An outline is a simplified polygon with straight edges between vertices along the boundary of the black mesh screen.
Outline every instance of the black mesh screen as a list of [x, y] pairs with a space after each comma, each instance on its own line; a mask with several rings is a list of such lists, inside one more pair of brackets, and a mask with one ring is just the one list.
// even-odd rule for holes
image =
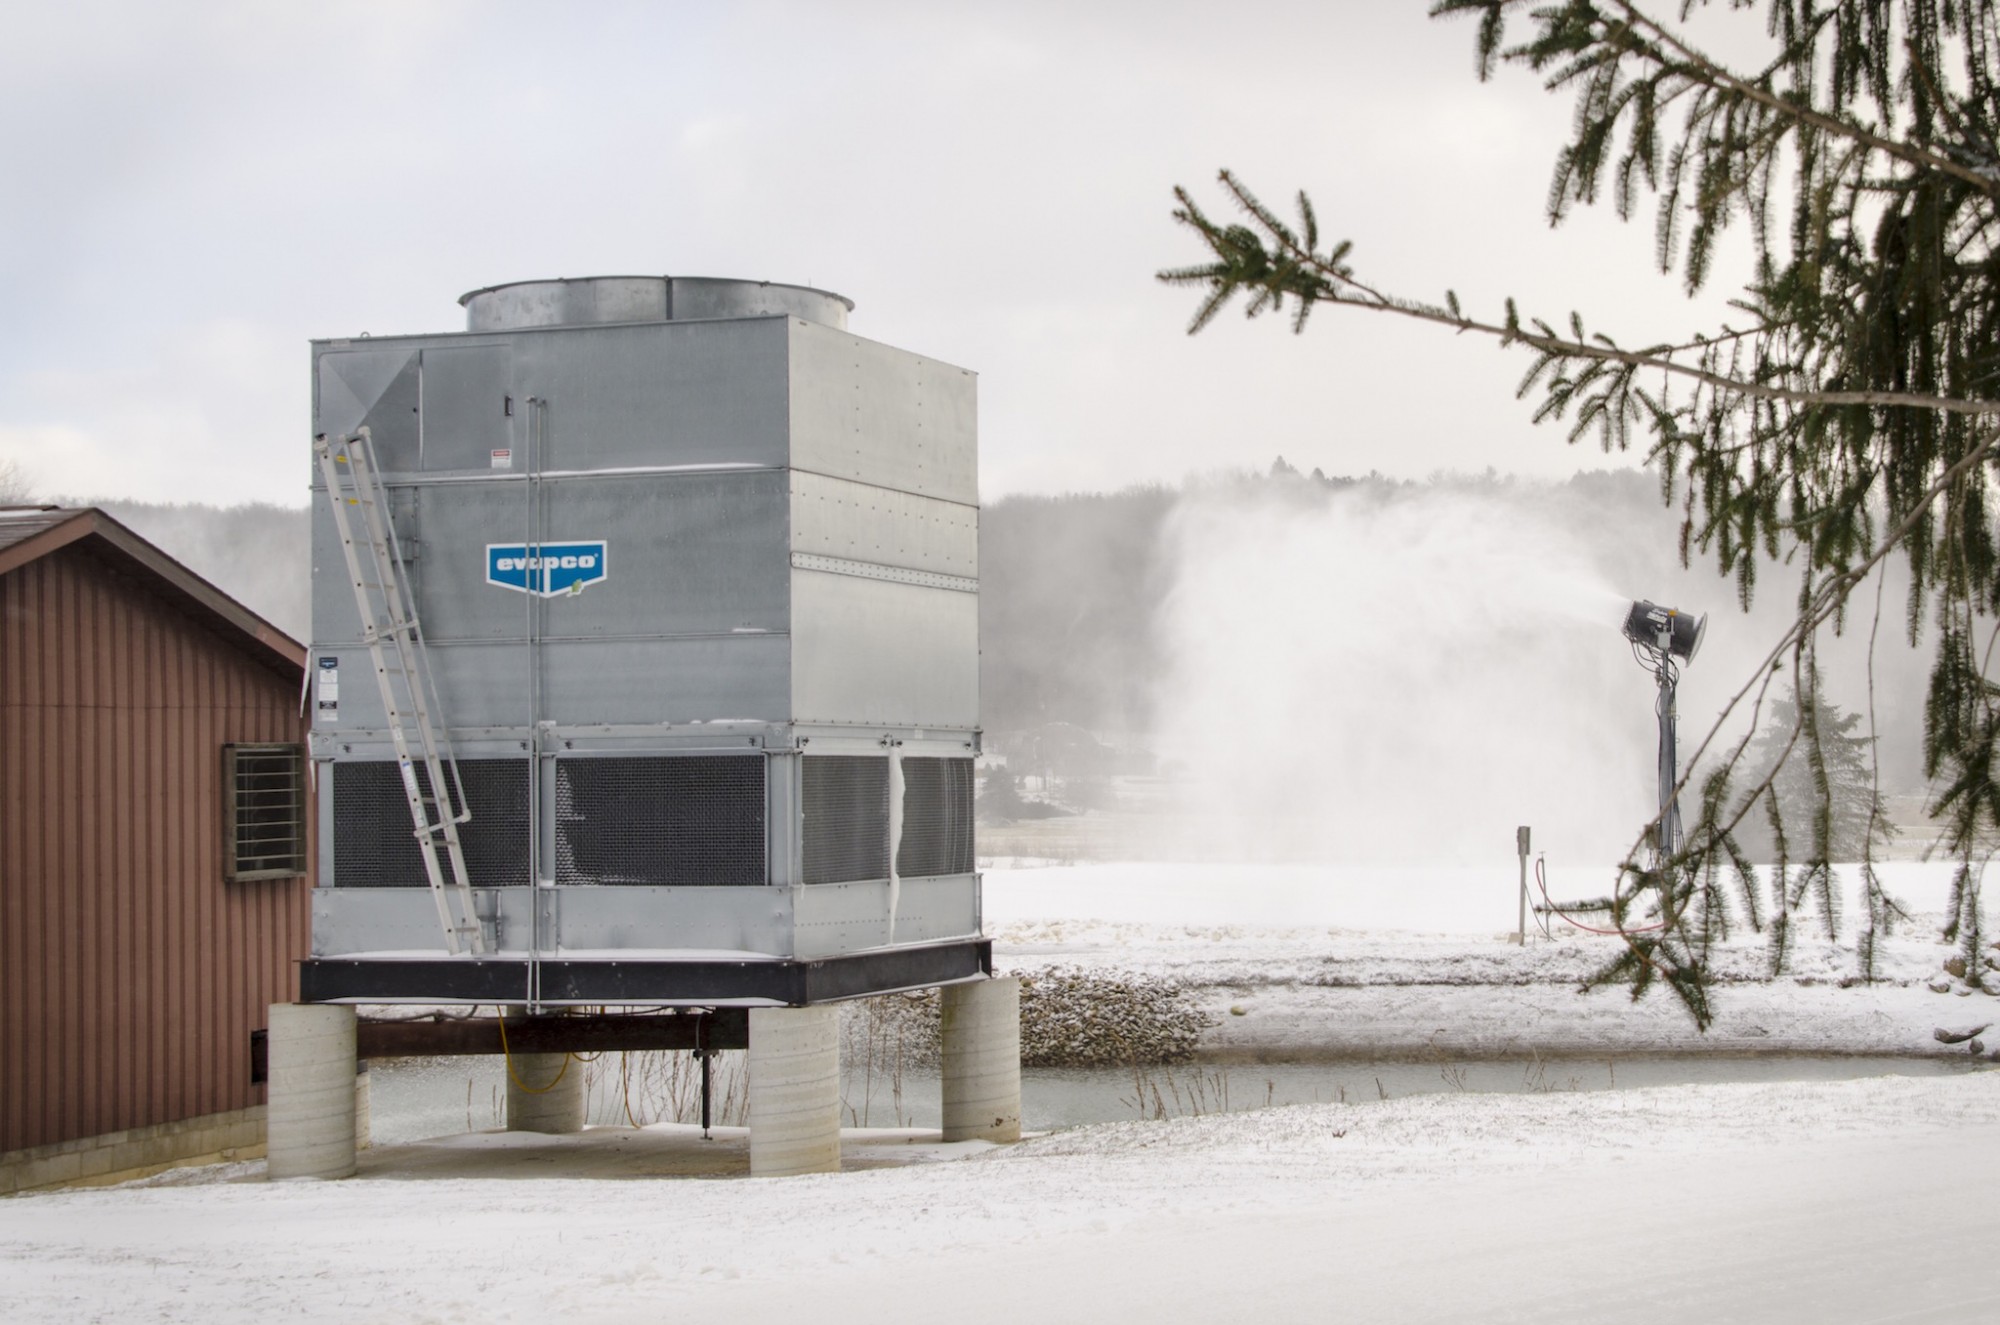
[[888, 762], [886, 757], [852, 756], [805, 756], [802, 761], [802, 845], [804, 882], [810, 884], [886, 878], [888, 873], [887, 842], [888, 820]]
[[[428, 886], [414, 834], [410, 811], [396, 761], [338, 761], [333, 766], [335, 886]], [[456, 767], [472, 819], [458, 828], [470, 882], [474, 887], [525, 886], [529, 881], [529, 765], [526, 759], [461, 760]], [[430, 783], [423, 766], [415, 768], [431, 816]], [[440, 851], [439, 863], [449, 883], [449, 863]]]
[[556, 881], [560, 884], [646, 885], [760, 885], [766, 882], [765, 759], [760, 755], [561, 759], [557, 764], [556, 815]]
[[904, 795], [902, 831], [898, 852], [898, 874], [909, 877], [970, 873], [974, 868], [973, 809], [973, 761], [969, 758], [908, 757], [902, 760]]

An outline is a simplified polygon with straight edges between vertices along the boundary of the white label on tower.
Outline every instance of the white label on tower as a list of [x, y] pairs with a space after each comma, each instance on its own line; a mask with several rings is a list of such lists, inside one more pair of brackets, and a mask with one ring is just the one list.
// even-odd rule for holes
[[322, 656], [317, 659], [315, 721], [317, 725], [334, 725], [338, 719], [338, 666], [339, 660], [337, 656]]

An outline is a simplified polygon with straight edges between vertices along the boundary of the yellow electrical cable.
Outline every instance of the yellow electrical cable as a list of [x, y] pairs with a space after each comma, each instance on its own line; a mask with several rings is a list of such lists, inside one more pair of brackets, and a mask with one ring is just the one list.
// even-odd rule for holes
[[629, 1095], [629, 1053], [621, 1052], [621, 1092], [623, 1097], [624, 1109], [629, 1124], [636, 1129], [642, 1126], [636, 1120], [632, 1112]]
[[[606, 1051], [601, 1050], [593, 1053], [584, 1053], [570, 1052], [569, 1057], [575, 1061], [586, 1064], [593, 1063], [601, 1059]], [[604, 1007], [600, 1006], [596, 1009], [596, 1013], [600, 1018], [606, 1015]]]
[[528, 1087], [516, 1071], [513, 1064], [507, 1038], [504, 1011], [498, 1020], [507, 1072], [516, 1088], [527, 1094], [537, 1095], [550, 1092], [563, 1080], [571, 1060], [576, 1055], [565, 1053], [563, 1064], [553, 1080], [546, 1086], [539, 1088]]

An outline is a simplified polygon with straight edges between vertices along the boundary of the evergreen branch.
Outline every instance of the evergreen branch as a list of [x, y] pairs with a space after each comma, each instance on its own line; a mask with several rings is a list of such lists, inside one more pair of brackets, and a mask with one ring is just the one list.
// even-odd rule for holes
[[[2000, 173], [1974, 169], [1925, 148], [1879, 135], [1860, 125], [1815, 110], [1801, 102], [1787, 99], [1734, 75], [1629, 0], [1609, 0], [1624, 12], [1630, 25], [1650, 31], [1658, 42], [1675, 52], [1686, 67], [1699, 73], [1702, 83], [1731, 91], [1795, 122], [1856, 141], [1869, 148], [1916, 167], [1951, 175], [1989, 194], [2000, 192]], [[1649, 52], [1657, 62], [1668, 63]]]
[[[1931, 504], [2000, 448], [2000, 427], [1995, 428], [1935, 480], [1900, 524], [1862, 562], [1826, 579], [1810, 596], [1809, 601], [1745, 683], [1723, 706], [1715, 722], [1687, 762], [1690, 773], [1683, 774], [1673, 790], [1676, 797], [1685, 789], [1690, 776], [1730, 715], [1787, 651], [1800, 644], [1843, 605], [1849, 593], [1918, 528]], [[1658, 827], [1657, 815], [1638, 839], [1633, 852], [1643, 846], [1647, 835]]]
[[[1653, 62], [1663, 74], [1676, 73], [1699, 85], [1733, 94], [1801, 126], [1840, 136], [1916, 168], [1949, 174], [1988, 194], [2000, 193], [2000, 162], [1979, 169], [1923, 147], [1884, 136], [1851, 121], [1817, 111], [1802, 100], [1788, 99], [1733, 73], [1629, 0], [1608, 0], [1625, 15], [1624, 27], [1635, 34], [1613, 48], [1615, 53], [1637, 54]], [[1481, 78], [1489, 76], [1493, 57], [1534, 59], [1540, 53], [1531, 47], [1500, 53], [1498, 43], [1504, 10], [1539, 4], [1542, 0], [1439, 0], [1431, 10], [1432, 17], [1474, 10], [1482, 12]], [[1598, 40], [1609, 43], [1615, 31], [1588, 6], [1571, 6], [1585, 22], [1603, 25], [1591, 29]], [[1569, 82], [1593, 67], [1593, 61], [1581, 60], [1558, 71], [1551, 79], [1552, 86]], [[1557, 10], [1534, 10], [1535, 17], [1554, 18]], [[1636, 39], [1640, 29], [1653, 35], [1650, 43]], [[1928, 77], [1928, 69], [1912, 54], [1912, 62]]]
[[[1910, 513], [1863, 562], [1826, 578], [1813, 591], [1802, 591], [1806, 600], [1788, 629], [1719, 712], [1673, 787], [1671, 801], [1684, 794], [1695, 770], [1731, 716], [1754, 688], [1759, 692], [1759, 707], [1776, 663], [1789, 650], [1797, 657], [1821, 625], [1843, 606], [1852, 589], [1868, 577], [1880, 563], [1918, 528], [1931, 503], [1964, 479], [2000, 447], [2000, 427], [1993, 428], [1959, 460], [1936, 479]], [[1631, 847], [1615, 898], [1614, 922], [1634, 959], [1654, 966], [1647, 937], [1624, 925], [1624, 910], [1650, 891], [1659, 894], [1661, 920], [1672, 928], [1685, 916], [1672, 907], [1670, 877], [1683, 861], [1663, 862], [1659, 873], [1639, 870], [1632, 864], [1658, 832], [1664, 808], [1644, 826]], [[1699, 1026], [1707, 1027], [1706, 1002], [1688, 1005]], [[1779, 833], [1781, 878], [1786, 867], [1782, 827], [1776, 820], [1773, 801], [1774, 828]], [[1725, 769], [1741, 759], [1749, 739], [1746, 734], [1725, 764]], [[1754, 791], [1724, 833], [1724, 838], [1759, 796]], [[1783, 929], [1773, 933], [1779, 947], [1773, 957], [1782, 966]], [[1669, 978], [1668, 984], [1687, 1002], [1680, 980]], [[1946, 937], [1959, 937], [1956, 922]], [[1824, 863], [1824, 844], [1815, 856]], [[1628, 889], [1625, 879], [1639, 880]], [[1768, 789], [1768, 778], [1757, 791]]]
[[1392, 314], [1494, 337], [1504, 345], [1518, 342], [1562, 359], [1581, 359], [1663, 371], [1733, 395], [1806, 406], [1854, 406], [1919, 409], [1969, 415], [2000, 413], [2000, 401], [1964, 400], [1918, 392], [1807, 390], [1734, 377], [1674, 360], [1667, 346], [1632, 352], [1581, 338], [1565, 339], [1538, 319], [1525, 327], [1511, 311], [1505, 324], [1486, 322], [1459, 312], [1386, 294], [1360, 280], [1342, 260], [1351, 247], [1346, 240], [1325, 256], [1307, 249], [1225, 168], [1218, 178], [1241, 208], [1262, 226], [1274, 248], [1270, 249], [1244, 226], [1218, 227], [1199, 212], [1183, 186], [1174, 191], [1182, 205], [1173, 216], [1198, 231], [1219, 257], [1217, 263], [1161, 270], [1156, 278], [1167, 284], [1208, 284], [1211, 291], [1188, 328], [1191, 335], [1203, 328], [1239, 288], [1257, 291], [1247, 315], [1254, 317], [1289, 294], [1303, 303], [1321, 302]]

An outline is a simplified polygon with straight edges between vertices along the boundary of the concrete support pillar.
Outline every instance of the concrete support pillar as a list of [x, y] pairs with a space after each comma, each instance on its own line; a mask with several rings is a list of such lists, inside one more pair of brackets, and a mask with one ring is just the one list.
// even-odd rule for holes
[[516, 1054], [511, 1057], [506, 1090], [506, 1130], [559, 1134], [577, 1133], [584, 1129], [586, 1104], [583, 1066], [562, 1053]]
[[372, 1113], [371, 1082], [367, 1060], [361, 1060], [354, 1080], [355, 1098], [355, 1144], [357, 1150], [370, 1148], [372, 1144], [371, 1126]]
[[1006, 1143], [1020, 1140], [1021, 1120], [1019, 980], [1009, 976], [944, 987], [941, 991], [941, 1042], [942, 1131], [945, 1142], [979, 1139]]
[[833, 1005], [802, 1008], [755, 1008], [749, 1014], [748, 1079], [751, 1167], [752, 1176], [777, 1176], [840, 1170], [840, 1105], [838, 1011]]
[[272, 1004], [268, 1019], [267, 1174], [272, 1180], [296, 1178], [336, 1179], [352, 1175], [356, 1169], [356, 1016], [352, 1006]]

